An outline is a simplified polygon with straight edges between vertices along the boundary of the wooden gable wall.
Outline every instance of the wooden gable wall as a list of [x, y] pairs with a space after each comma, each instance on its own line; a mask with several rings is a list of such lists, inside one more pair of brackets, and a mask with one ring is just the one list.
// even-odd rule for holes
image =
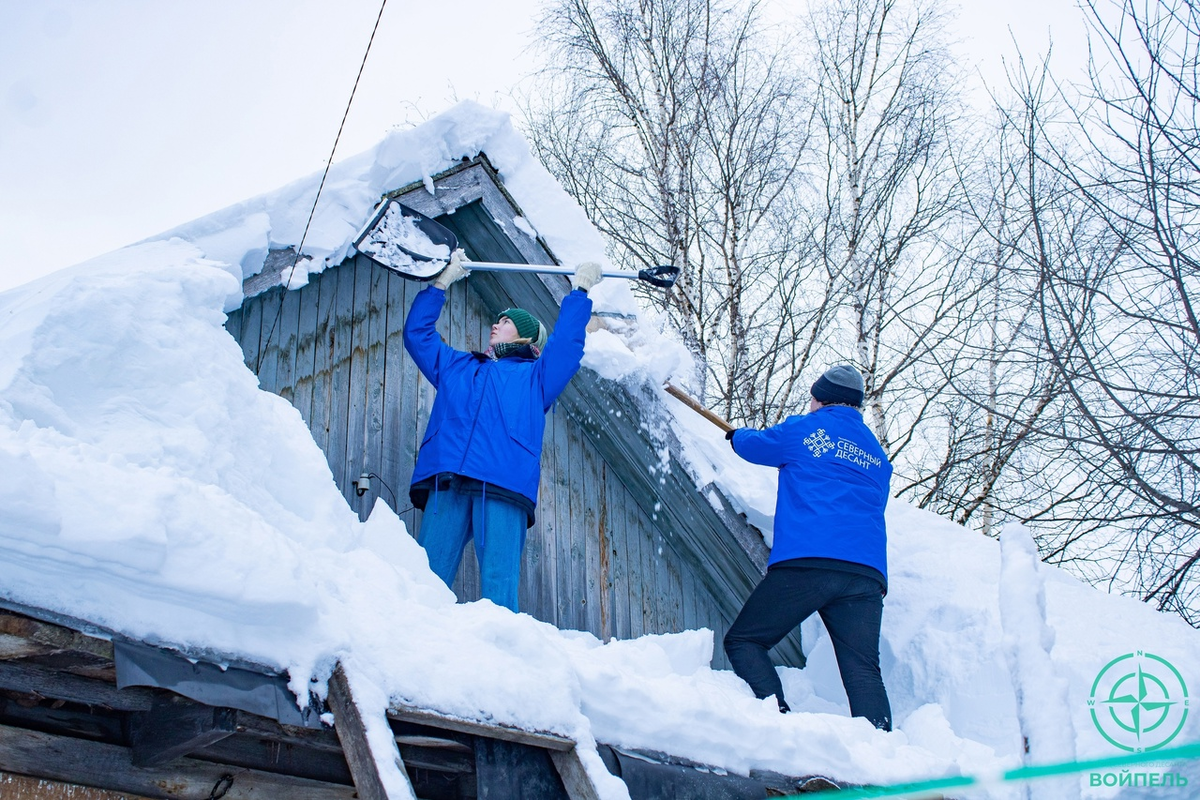
[[[720, 640], [764, 567], [765, 548], [727, 506], [716, 510], [710, 493], [697, 490], [680, 464], [660, 473], [657, 447], [639, 430], [640, 403], [623, 388], [583, 368], [547, 418], [536, 524], [527, 534], [519, 596], [521, 610], [560, 628], [586, 630], [605, 640], [707, 627], [715, 632], [714, 666], [727, 666]], [[258, 373], [262, 388], [279, 394], [297, 407], [327, 458], [334, 478], [349, 504], [364, 518], [381, 495], [419, 538], [421, 512], [411, 508], [407, 487], [435, 392], [403, 350], [402, 323], [414, 297], [425, 285], [389, 272], [361, 255], [318, 274], [300, 290], [273, 289], [252, 297], [228, 317], [227, 328], [241, 344], [247, 365]], [[439, 177], [437, 199], [419, 188], [404, 199], [454, 230], [471, 259], [508, 262], [553, 263], [541, 245], [520, 232], [513, 219], [518, 212], [482, 162]], [[451, 288], [437, 329], [457, 349], [482, 350], [496, 312], [516, 304], [529, 309], [551, 327], [569, 283], [559, 275], [478, 273]], [[468, 547], [454, 589], [461, 601], [479, 599], [478, 569], [472, 548]], [[782, 663], [804, 664], [797, 632], [777, 649]], [[357, 498], [352, 482], [363, 472], [378, 473], [395, 497], [374, 479], [369, 493]]]

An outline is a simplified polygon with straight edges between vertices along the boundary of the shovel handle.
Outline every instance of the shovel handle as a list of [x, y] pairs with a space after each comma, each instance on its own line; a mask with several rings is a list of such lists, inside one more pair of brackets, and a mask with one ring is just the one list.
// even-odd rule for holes
[[[573, 275], [575, 271], [574, 267], [562, 265], [551, 265], [516, 263], [484, 262], [463, 260], [462, 266], [470, 271], [497, 272], [517, 272], [546, 274]], [[638, 274], [633, 272], [618, 270], [605, 270], [600, 274], [604, 277], [638, 279]]]
[[[575, 273], [575, 267], [559, 265], [521, 264], [490, 262], [464, 261], [463, 266], [470, 271], [511, 272], [570, 275]], [[605, 270], [601, 272], [602, 277], [645, 281], [661, 288], [669, 288], [675, 283], [675, 279], [679, 272], [679, 267], [664, 265], [635, 272], [622, 270]]]
[[700, 403], [685, 392], [668, 382], [663, 386], [666, 391], [722, 430], [727, 433], [736, 429], [718, 415], [704, 407]]

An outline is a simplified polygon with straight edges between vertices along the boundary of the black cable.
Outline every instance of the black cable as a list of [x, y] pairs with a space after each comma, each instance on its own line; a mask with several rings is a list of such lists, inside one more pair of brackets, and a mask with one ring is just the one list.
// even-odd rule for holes
[[[370, 472], [368, 474], [368, 478], [376, 478], [387, 490], [392, 499], [393, 510], [398, 505], [396, 497], [386, 482], [378, 475], [376, 473]], [[395, 512], [398, 514], [403, 512]]]
[[[287, 279], [282, 282], [285, 294], [294, 273], [321, 195], [357, 89], [385, 8], [387, 0], [382, 0], [381, 5], [358, 72], [347, 105], [325, 168], [299, 244], [296, 249]], [[280, 316], [285, 295], [281, 294], [281, 298], [266, 340], [259, 349], [255, 367], [256, 374], [260, 371], [262, 355], [268, 347]]]

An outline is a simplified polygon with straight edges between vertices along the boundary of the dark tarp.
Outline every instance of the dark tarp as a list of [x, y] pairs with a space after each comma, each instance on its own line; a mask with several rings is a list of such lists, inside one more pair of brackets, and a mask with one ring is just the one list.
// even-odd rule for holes
[[114, 639], [114, 656], [118, 688], [141, 686], [163, 688], [208, 706], [232, 708], [274, 719], [284, 724], [314, 728], [322, 728], [316, 701], [310, 694], [310, 705], [302, 710], [297, 705], [295, 696], [289, 688], [287, 674], [268, 674], [237, 667], [222, 668], [214, 664], [190, 660], [174, 652], [134, 642]]

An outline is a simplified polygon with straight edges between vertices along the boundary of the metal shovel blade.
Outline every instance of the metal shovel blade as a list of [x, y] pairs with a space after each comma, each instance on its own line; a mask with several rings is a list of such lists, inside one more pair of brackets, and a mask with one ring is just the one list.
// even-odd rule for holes
[[659, 288], [669, 289], [673, 287], [680, 273], [680, 267], [673, 265], [659, 265], [659, 266], [643, 269], [638, 272], [637, 277], [641, 280]]
[[444, 269], [454, 250], [458, 248], [457, 238], [453, 232], [417, 211], [389, 198], [380, 207], [355, 240], [354, 245], [357, 250], [382, 266], [409, 278], [425, 281], [433, 279]]
[[[354, 241], [356, 250], [386, 268], [412, 280], [430, 281], [440, 274], [459, 245], [456, 235], [446, 227], [389, 197], [379, 208]], [[603, 277], [641, 280], [659, 288], [670, 289], [675, 283], [681, 268], [671, 265], [662, 265], [637, 271], [606, 270], [601, 273]], [[574, 267], [551, 265], [463, 261], [463, 266], [473, 271], [515, 272], [572, 275]]]

